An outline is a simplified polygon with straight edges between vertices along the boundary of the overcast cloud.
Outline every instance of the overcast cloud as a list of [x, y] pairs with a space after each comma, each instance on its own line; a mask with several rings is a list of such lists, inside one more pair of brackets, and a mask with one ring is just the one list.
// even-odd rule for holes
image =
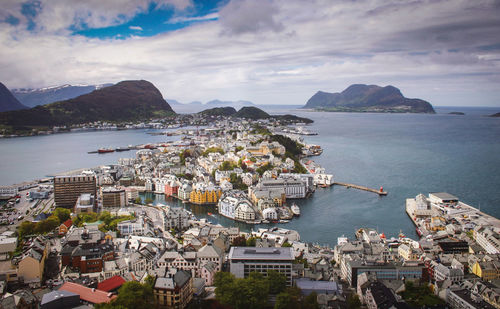
[[425, 99], [436, 105], [453, 105], [500, 106], [500, 1], [488, 0], [461, 1], [431, 0], [426, 1], [384, 0], [361, 1], [299, 0], [233, 0], [205, 18], [188, 16], [196, 7], [188, 0], [160, 1], [159, 6], [170, 7], [175, 11], [172, 20], [197, 22], [188, 27], [147, 37], [141, 36], [143, 25], [133, 24], [135, 37], [103, 39], [74, 35], [73, 31], [82, 27], [95, 28], [121, 25], [140, 13], [148, 10], [149, 0], [103, 1], [76, 1], [59, 0], [31, 1], [29, 6], [16, 1], [3, 0], [0, 11], [0, 80], [10, 88], [27, 87], [40, 87], [63, 84], [116, 82], [127, 79], [145, 79], [154, 83], [164, 96], [183, 102], [217, 99], [230, 100], [250, 100], [258, 104], [303, 104], [318, 90], [334, 92], [342, 90], [353, 83], [393, 85], [401, 89], [405, 96]]

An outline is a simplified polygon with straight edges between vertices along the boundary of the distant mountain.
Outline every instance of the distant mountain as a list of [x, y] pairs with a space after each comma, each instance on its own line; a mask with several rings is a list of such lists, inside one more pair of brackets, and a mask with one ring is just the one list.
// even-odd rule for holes
[[255, 104], [249, 101], [240, 100], [238, 101], [224, 101], [218, 100], [217, 99], [205, 103], [206, 105], [213, 106], [222, 107], [227, 106], [231, 106], [236, 108], [240, 108], [244, 106], [255, 106]]
[[26, 110], [0, 113], [0, 124], [8, 125], [14, 128], [19, 127], [23, 128], [41, 126], [47, 127], [61, 125], [67, 125], [100, 121], [120, 122], [127, 121], [139, 121], [157, 117], [162, 117], [176, 114], [163, 98], [160, 92], [152, 83], [142, 80], [135, 80], [133, 81], [123, 81], [115, 85], [100, 89], [84, 95], [71, 99], [36, 107]]
[[270, 117], [270, 115], [266, 112], [256, 107], [246, 106], [248, 107], [242, 107], [235, 115], [234, 113], [234, 117], [251, 119], [255, 120], [260, 119], [266, 119]]
[[424, 113], [435, 113], [431, 104], [421, 99], [410, 99], [404, 97], [398, 88], [391, 86], [382, 87], [375, 85], [353, 84], [340, 93], [330, 93], [319, 91], [308, 100], [304, 108], [318, 109], [328, 111], [365, 112], [401, 112]]
[[237, 113], [236, 109], [233, 107], [217, 107], [215, 108], [207, 109], [203, 111], [199, 112], [199, 114], [210, 116], [231, 116]]
[[238, 118], [243, 118], [255, 120], [261, 120], [266, 119], [277, 120], [289, 123], [304, 123], [308, 124], [313, 122], [311, 119], [300, 117], [293, 115], [288, 114], [284, 115], [271, 115], [264, 111], [256, 107], [246, 106], [248, 107], [242, 107], [237, 113], [232, 116]]
[[29, 107], [32, 107], [75, 98], [81, 95], [86, 94], [99, 89], [111, 86], [112, 84], [90, 85], [71, 85], [67, 84], [61, 86], [42, 88], [34, 89], [20, 88], [11, 90], [14, 96], [23, 104]]
[[0, 112], [18, 110], [22, 109], [26, 109], [27, 107], [20, 103], [3, 83], [0, 83]]

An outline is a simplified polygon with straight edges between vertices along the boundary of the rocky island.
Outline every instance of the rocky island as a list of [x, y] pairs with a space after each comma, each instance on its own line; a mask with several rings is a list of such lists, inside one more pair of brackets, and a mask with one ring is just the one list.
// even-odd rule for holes
[[382, 87], [375, 85], [353, 84], [343, 91], [339, 93], [331, 93], [319, 91], [311, 97], [303, 108], [322, 111], [345, 112], [379, 112], [402, 113], [436, 113], [429, 102], [419, 99], [411, 99], [404, 97], [398, 88], [391, 86]]

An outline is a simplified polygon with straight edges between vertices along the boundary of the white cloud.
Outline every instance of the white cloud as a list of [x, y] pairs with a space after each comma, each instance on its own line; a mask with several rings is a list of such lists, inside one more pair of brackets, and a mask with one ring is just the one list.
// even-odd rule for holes
[[[0, 23], [0, 80], [10, 87], [37, 87], [69, 83], [93, 83], [116, 82], [126, 79], [147, 79], [154, 83], [166, 97], [184, 102], [209, 100], [215, 98], [226, 100], [247, 99], [259, 104], [304, 104], [317, 90], [340, 91], [352, 83], [391, 84], [401, 89], [404, 95], [426, 99], [437, 105], [500, 105], [494, 98], [500, 96], [500, 49], [477, 49], [478, 46], [498, 44], [500, 9], [490, 2], [444, 1], [415, 2], [409, 1], [341, 1], [333, 3], [328, 0], [308, 1], [278, 0], [269, 4], [272, 12], [261, 19], [254, 14], [240, 23], [235, 21], [236, 16], [244, 18], [241, 7], [264, 12], [245, 2], [238, 2], [220, 12], [220, 20], [207, 23], [197, 23], [187, 28], [150, 37], [134, 37], [123, 40], [110, 39], [102, 40], [45, 31], [33, 33]], [[88, 16], [90, 24], [112, 23], [116, 12], [104, 18], [104, 22]], [[69, 22], [65, 21], [52, 29], [61, 29]], [[54, 5], [53, 12], [65, 10]], [[97, 15], [106, 14], [102, 6]], [[260, 25], [255, 27], [249, 24], [251, 20]], [[235, 12], [234, 16], [228, 17], [229, 12]]]
[[130, 30], [143, 31], [143, 28], [139, 26], [129, 26], [129, 28]]

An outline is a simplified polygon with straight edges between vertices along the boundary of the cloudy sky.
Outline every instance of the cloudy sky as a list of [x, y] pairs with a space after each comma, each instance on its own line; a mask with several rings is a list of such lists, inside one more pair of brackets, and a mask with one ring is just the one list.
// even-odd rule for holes
[[405, 96], [425, 99], [438, 106], [500, 106], [500, 1], [496, 0], [279, 0], [233, 0], [211, 1], [177, 0], [35, 0], [26, 1], [0, 0], [0, 81], [10, 88], [51, 86], [65, 84], [94, 84], [133, 79], [145, 79], [154, 83], [166, 98], [186, 102], [216, 100], [249, 100], [259, 104], [303, 104], [317, 91], [339, 92], [354, 83], [393, 85], [401, 89]]

